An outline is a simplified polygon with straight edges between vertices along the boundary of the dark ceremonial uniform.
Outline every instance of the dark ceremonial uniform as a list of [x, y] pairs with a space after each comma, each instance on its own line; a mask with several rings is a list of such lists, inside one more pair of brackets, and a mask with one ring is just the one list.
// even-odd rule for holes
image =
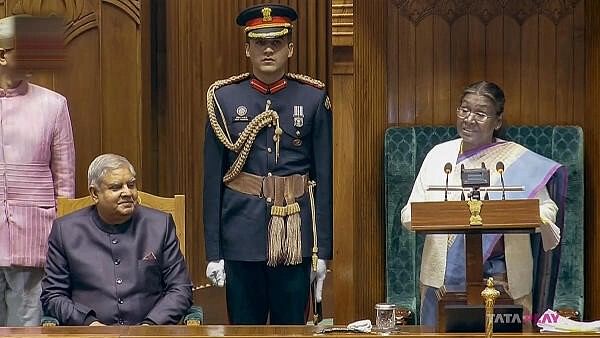
[[[240, 154], [226, 148], [217, 138], [210, 123], [206, 127], [204, 189], [204, 215], [206, 254], [209, 261], [225, 259], [227, 296], [230, 319], [234, 324], [264, 324], [269, 310], [272, 324], [304, 324], [304, 311], [309, 291], [310, 259], [313, 249], [313, 229], [310, 198], [307, 187], [309, 179], [315, 181], [314, 206], [317, 235], [318, 258], [332, 259], [332, 120], [329, 97], [318, 82], [308, 83], [286, 77], [269, 86], [249, 76], [243, 80], [221, 87], [215, 91], [219, 124], [224, 126], [218, 106], [222, 112], [232, 143], [236, 141], [251, 121], [264, 111], [268, 101], [271, 109], [278, 113], [280, 127], [283, 131], [279, 140], [279, 155], [277, 159], [277, 145], [274, 139], [276, 123], [269, 123], [257, 133], [241, 174], [225, 184], [221, 179]], [[300, 219], [301, 264], [286, 264], [284, 257], [271, 266], [266, 265], [269, 259], [270, 222], [272, 217], [272, 207], [276, 202], [275, 190], [281, 189], [278, 182], [269, 183], [272, 178], [297, 177], [295, 182], [284, 182], [280, 185], [295, 185], [287, 191], [294, 194], [293, 201], [283, 202], [283, 207], [298, 202]], [[246, 174], [263, 181], [262, 187], [253, 192], [237, 182], [246, 180]]]
[[[204, 205], [205, 246], [208, 261], [225, 260], [226, 288], [229, 319], [232, 324], [266, 324], [268, 317], [271, 324], [304, 324], [309, 291], [311, 261], [316, 270], [317, 259], [332, 259], [332, 121], [330, 102], [322, 83], [302, 75], [288, 74], [275, 83], [265, 84], [247, 74], [216, 82], [208, 89], [207, 102], [209, 122], [206, 128], [205, 148]], [[298, 15], [288, 6], [270, 4], [255, 6], [242, 11], [235, 21], [244, 28], [248, 39], [279, 39], [291, 34], [292, 22]], [[265, 75], [259, 67], [257, 74]]]

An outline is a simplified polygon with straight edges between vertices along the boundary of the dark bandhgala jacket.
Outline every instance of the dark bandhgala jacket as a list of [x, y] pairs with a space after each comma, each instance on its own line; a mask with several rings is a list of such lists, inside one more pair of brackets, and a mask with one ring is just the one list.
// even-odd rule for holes
[[161, 324], [173, 324], [178, 322], [192, 304], [191, 284], [184, 259], [180, 251], [174, 223], [170, 214], [137, 205], [130, 221], [120, 225], [108, 225], [101, 220], [94, 205], [55, 220], [50, 234], [45, 277], [42, 282], [42, 303], [45, 315], [56, 317], [62, 325], [87, 325], [96, 319], [105, 324], [135, 325], [140, 323]]

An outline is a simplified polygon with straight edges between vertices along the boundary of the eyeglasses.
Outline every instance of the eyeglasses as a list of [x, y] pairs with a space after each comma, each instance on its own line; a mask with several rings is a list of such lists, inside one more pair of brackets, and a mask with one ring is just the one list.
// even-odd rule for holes
[[490, 117], [491, 119], [493, 117], [485, 113], [478, 111], [474, 112], [465, 107], [457, 107], [456, 114], [458, 118], [463, 119], [467, 119], [469, 116], [473, 115], [473, 120], [474, 120], [479, 123], [483, 123], [487, 121]]

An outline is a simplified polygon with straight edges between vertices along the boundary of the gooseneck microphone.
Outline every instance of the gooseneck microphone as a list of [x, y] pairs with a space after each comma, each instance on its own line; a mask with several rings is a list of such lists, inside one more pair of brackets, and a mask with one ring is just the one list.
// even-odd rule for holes
[[446, 163], [444, 167], [444, 171], [446, 175], [446, 177], [444, 201], [447, 201], [448, 193], [449, 174], [452, 172], [452, 164], [448, 162], [449, 163]]
[[[465, 169], [464, 166], [464, 164], [461, 164], [461, 180], [463, 179], [462, 176]], [[465, 201], [465, 196], [464, 191], [465, 190], [461, 191], [461, 201]]]
[[500, 161], [496, 163], [496, 171], [500, 174], [502, 189], [502, 200], [505, 200], [505, 186], [503, 178], [504, 166], [503, 162]]

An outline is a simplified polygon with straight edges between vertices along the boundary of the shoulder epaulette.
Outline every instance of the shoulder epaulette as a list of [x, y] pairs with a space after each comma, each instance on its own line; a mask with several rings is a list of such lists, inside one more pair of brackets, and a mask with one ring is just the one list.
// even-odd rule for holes
[[319, 89], [324, 89], [326, 85], [322, 82], [309, 76], [303, 74], [287, 73], [286, 75], [288, 78], [293, 79], [306, 84], [310, 85]]
[[231, 84], [237, 83], [242, 81], [250, 77], [250, 73], [243, 73], [241, 74], [232, 76], [228, 78], [215, 81], [213, 84], [211, 84], [209, 88], [213, 88], [215, 90], [221, 87]]

